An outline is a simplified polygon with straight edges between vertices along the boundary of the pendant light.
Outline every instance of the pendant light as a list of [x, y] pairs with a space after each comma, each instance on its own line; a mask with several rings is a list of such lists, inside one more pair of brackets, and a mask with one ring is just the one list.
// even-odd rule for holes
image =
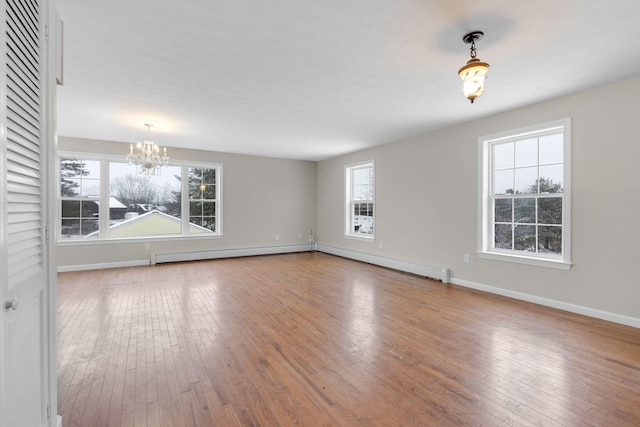
[[476, 56], [476, 51], [475, 42], [479, 40], [483, 37], [484, 33], [480, 31], [475, 31], [465, 35], [463, 38], [464, 43], [471, 45], [470, 50], [471, 59], [464, 66], [459, 69], [458, 73], [462, 81], [462, 89], [466, 98], [472, 103], [475, 99], [483, 94], [485, 81], [489, 67], [488, 63], [480, 61]]

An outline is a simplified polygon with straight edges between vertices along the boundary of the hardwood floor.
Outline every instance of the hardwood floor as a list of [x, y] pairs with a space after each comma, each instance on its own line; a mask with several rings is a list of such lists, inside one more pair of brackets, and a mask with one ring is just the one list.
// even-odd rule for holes
[[293, 254], [66, 273], [59, 274], [59, 341], [58, 370], [59, 410], [65, 426], [459, 426], [640, 426], [640, 329], [628, 327], [450, 285], [320, 253]]

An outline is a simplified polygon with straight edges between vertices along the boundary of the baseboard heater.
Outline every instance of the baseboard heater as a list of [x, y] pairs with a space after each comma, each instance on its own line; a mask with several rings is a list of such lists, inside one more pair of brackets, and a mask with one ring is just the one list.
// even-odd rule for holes
[[323, 245], [318, 245], [317, 250], [323, 252], [380, 266], [421, 276], [441, 280], [444, 284], [449, 283], [450, 279], [450, 269], [446, 268], [429, 266], [402, 261], [382, 257]]
[[163, 263], [191, 261], [211, 259], [252, 256], [278, 254], [300, 252], [310, 251], [312, 249], [308, 243], [303, 245], [293, 245], [251, 248], [245, 248], [218, 250], [188, 252], [151, 254], [150, 263], [152, 265]]

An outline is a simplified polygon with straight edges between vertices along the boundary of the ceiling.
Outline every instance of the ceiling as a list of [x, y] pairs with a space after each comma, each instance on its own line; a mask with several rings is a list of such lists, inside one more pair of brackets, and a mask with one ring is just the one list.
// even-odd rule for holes
[[[64, 136], [127, 142], [146, 140], [145, 123], [152, 123], [151, 139], [162, 146], [209, 150], [308, 160], [320, 160], [404, 138], [591, 87], [640, 75], [640, 0], [538, 0], [534, 1], [476, 0], [193, 0], [171, 1], [147, 0], [59, 0], [59, 12], [64, 24], [64, 85], [58, 88], [58, 134]], [[471, 105], [463, 96], [457, 71], [469, 58], [469, 45], [462, 43], [462, 35], [473, 30], [482, 30], [486, 36], [476, 44], [478, 57], [491, 65], [484, 95]]]

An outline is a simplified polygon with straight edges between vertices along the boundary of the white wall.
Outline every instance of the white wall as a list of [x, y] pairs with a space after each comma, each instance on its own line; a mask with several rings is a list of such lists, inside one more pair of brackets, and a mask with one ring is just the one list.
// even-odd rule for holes
[[[425, 135], [324, 161], [318, 164], [318, 241], [321, 245], [405, 262], [451, 268], [452, 283], [481, 288], [486, 286], [499, 293], [520, 296], [569, 309], [640, 326], [640, 289], [637, 271], [640, 261], [640, 135], [638, 124], [640, 77], [462, 124]], [[572, 118], [572, 206], [573, 212], [572, 269], [565, 271], [477, 258], [477, 215], [478, 137], [560, 119]], [[376, 161], [376, 242], [365, 242], [344, 237], [344, 165], [371, 159]], [[464, 108], [482, 109], [482, 99]], [[471, 263], [463, 263], [463, 254], [471, 254]]]
[[[309, 229], [315, 229], [316, 219], [316, 162], [281, 159], [213, 152], [169, 148], [169, 156], [175, 160], [219, 163], [223, 164], [223, 237], [187, 239], [156, 239], [150, 238], [128, 243], [111, 241], [95, 242], [59, 242], [57, 257], [59, 271], [86, 267], [132, 265], [149, 261], [152, 254], [258, 248], [308, 244]], [[113, 142], [60, 137], [57, 150], [91, 154], [119, 156], [123, 159], [128, 150], [128, 144]], [[150, 250], [145, 250], [145, 243], [150, 243]]]

